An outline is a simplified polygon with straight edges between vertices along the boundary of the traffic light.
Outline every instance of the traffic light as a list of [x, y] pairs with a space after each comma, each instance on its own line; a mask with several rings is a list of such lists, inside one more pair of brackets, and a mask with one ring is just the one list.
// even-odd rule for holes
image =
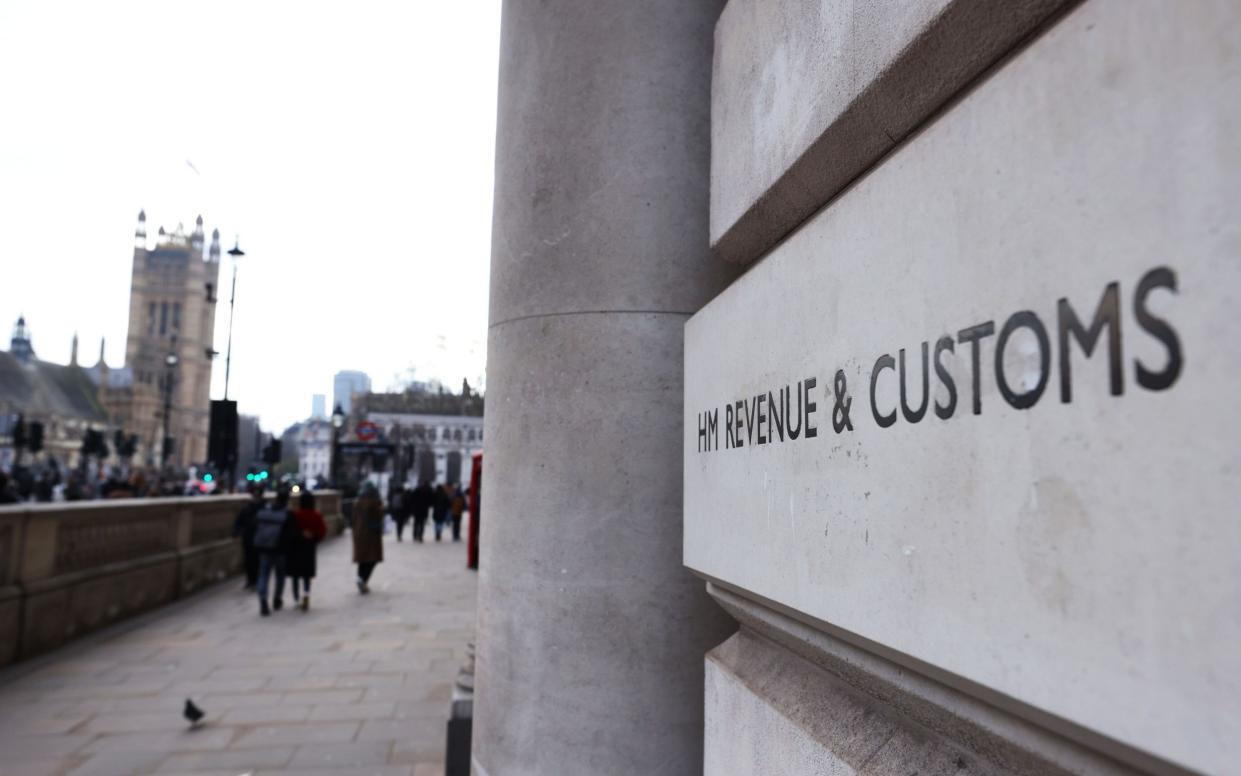
[[12, 430], [12, 440], [14, 448], [18, 450], [22, 449], [25, 445], [27, 436], [26, 430], [26, 426], [23, 415], [19, 414]]
[[236, 462], [238, 429], [237, 402], [230, 400], [212, 400], [210, 410], [210, 419], [208, 445], [208, 459], [218, 467], [229, 467]]
[[282, 441], [278, 439], [272, 439], [263, 450], [262, 459], [266, 464], [273, 465], [279, 463], [282, 458]]

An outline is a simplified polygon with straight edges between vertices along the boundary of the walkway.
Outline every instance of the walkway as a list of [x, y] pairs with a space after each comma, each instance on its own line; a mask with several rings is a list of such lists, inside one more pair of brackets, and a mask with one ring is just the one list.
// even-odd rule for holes
[[[353, 583], [348, 534], [321, 547], [312, 609], [307, 613], [289, 609], [260, 620], [255, 596], [239, 592], [240, 582], [231, 580], [187, 600], [87, 638], [50, 655], [0, 671], [0, 772], [8, 776], [31, 774], [119, 774], [148, 773], [245, 774], [324, 772], [429, 776], [441, 774], [451, 687], [474, 631], [475, 573], [465, 569], [465, 543], [399, 544], [387, 536], [386, 561], [376, 569], [370, 596], [359, 596]], [[180, 715], [187, 696], [208, 712], [204, 726], [190, 732]]]

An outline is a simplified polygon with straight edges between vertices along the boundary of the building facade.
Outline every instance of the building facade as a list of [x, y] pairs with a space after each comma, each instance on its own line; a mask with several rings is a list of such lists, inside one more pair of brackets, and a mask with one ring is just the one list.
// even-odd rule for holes
[[392, 446], [394, 453], [385, 468], [396, 481], [413, 485], [419, 482], [469, 485], [472, 478], [470, 462], [473, 454], [483, 449], [483, 421], [484, 399], [464, 384], [461, 394], [408, 391], [401, 393], [368, 393], [357, 396], [347, 432], [356, 432], [357, 422], [368, 421], [378, 427], [381, 440]]
[[[125, 365], [126, 378], [130, 381], [129, 392], [109, 405], [137, 435], [148, 452], [148, 463], [159, 463], [166, 457], [169, 462], [181, 466], [206, 460], [212, 365], [215, 357], [214, 330], [220, 257], [219, 231], [214, 229], [209, 247], [205, 245], [202, 217], [198, 216], [193, 232], [187, 236], [180, 225], [172, 234], [160, 227], [153, 247], [147, 248], [146, 215], [140, 211], [133, 258]], [[167, 419], [168, 449], [165, 457], [165, 406], [171, 407]]]
[[333, 383], [333, 408], [339, 405], [346, 414], [351, 411], [355, 395], [367, 393], [371, 390], [371, 381], [368, 375], [361, 371], [343, 370], [335, 375]]
[[109, 416], [100, 400], [91, 375], [77, 364], [76, 336], [70, 365], [62, 365], [37, 359], [30, 327], [23, 316], [14, 324], [8, 352], [0, 352], [0, 469], [8, 470], [18, 461], [18, 453], [13, 444], [14, 431], [19, 416], [25, 424], [29, 440], [31, 424], [42, 424], [42, 449], [36, 453], [22, 452], [22, 464], [50, 463], [69, 468], [78, 466], [86, 430], [107, 431]]
[[472, 745], [473, 773], [814, 774], [1224, 774], [1241, 763], [1241, 533], [1236, 494], [1241, 483], [1241, 413], [1232, 397], [1241, 374], [1241, 218], [1241, 5], [1228, 1], [1116, 0], [904, 3], [778, 0], [596, 4], [506, 0], [502, 19], [489, 332], [487, 436]]
[[305, 482], [312, 483], [317, 480], [328, 482], [331, 476], [331, 464], [333, 429], [329, 419], [313, 416], [300, 425], [295, 437], [298, 472], [299, 478]]

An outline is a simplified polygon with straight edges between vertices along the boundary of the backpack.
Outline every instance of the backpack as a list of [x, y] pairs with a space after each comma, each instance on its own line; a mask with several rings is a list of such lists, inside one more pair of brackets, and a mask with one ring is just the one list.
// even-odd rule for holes
[[263, 550], [274, 550], [279, 548], [285, 522], [288, 518], [288, 513], [283, 510], [277, 510], [266, 506], [258, 514], [256, 518], [256, 525], [253, 544], [256, 549]]

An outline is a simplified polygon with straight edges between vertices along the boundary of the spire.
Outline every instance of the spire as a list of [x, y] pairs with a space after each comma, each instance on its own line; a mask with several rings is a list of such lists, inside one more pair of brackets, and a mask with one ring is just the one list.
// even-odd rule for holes
[[10, 352], [19, 362], [28, 363], [34, 359], [34, 355], [30, 332], [24, 316], [20, 316], [13, 330], [10, 345]]
[[138, 217], [138, 224], [135, 233], [135, 247], [141, 249], [145, 249], [146, 241], [146, 218], [144, 210], [140, 210]]
[[209, 251], [209, 260], [218, 262], [220, 259], [219, 229], [213, 229]]
[[193, 249], [201, 255], [203, 247], [204, 236], [203, 235], [203, 219], [201, 214], [197, 216], [194, 230], [191, 237], [191, 245]]
[[71, 349], [70, 366], [78, 366], [78, 356], [79, 338], [76, 330], [72, 339]]
[[106, 337], [101, 337], [98, 365], [106, 369], [105, 352]]

